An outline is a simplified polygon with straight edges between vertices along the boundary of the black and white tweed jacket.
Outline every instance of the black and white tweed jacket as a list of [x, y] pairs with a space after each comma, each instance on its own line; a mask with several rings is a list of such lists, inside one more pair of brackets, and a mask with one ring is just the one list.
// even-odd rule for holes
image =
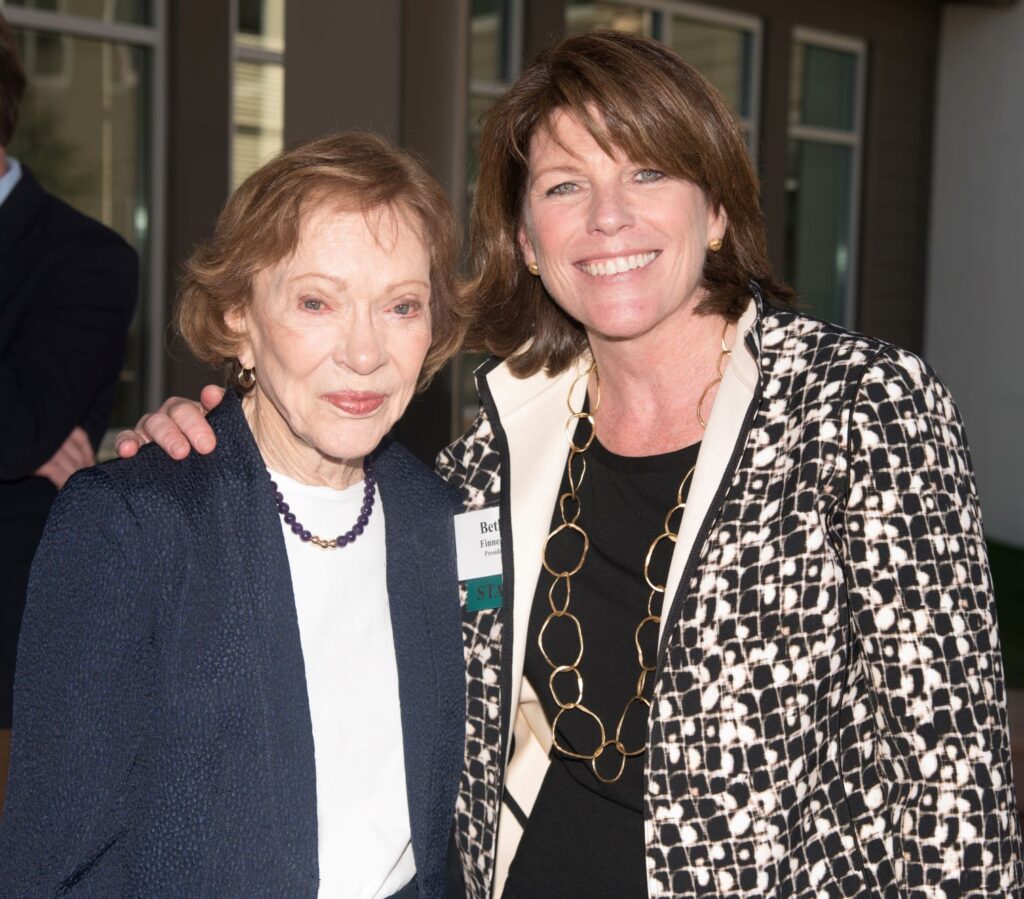
[[[732, 361], [711, 414], [672, 568], [651, 714], [645, 817], [649, 896], [784, 897], [1024, 897], [1019, 821], [1013, 791], [1002, 666], [980, 512], [961, 419], [946, 389], [918, 357], [791, 311], [764, 307], [758, 297], [741, 321]], [[505, 596], [503, 609], [464, 614], [468, 714], [466, 758], [455, 822], [470, 898], [491, 895], [511, 719], [520, 693], [525, 625], [565, 456], [565, 394], [576, 372], [517, 380], [493, 359], [477, 373], [484, 407], [470, 432], [440, 455], [439, 472], [462, 489], [467, 507], [500, 504]]]

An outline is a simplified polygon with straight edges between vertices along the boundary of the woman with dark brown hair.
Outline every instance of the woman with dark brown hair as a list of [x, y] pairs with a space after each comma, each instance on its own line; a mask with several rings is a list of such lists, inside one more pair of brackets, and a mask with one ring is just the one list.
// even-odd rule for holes
[[[601, 31], [568, 38], [539, 56], [485, 118], [473, 222], [474, 318], [469, 344], [494, 354], [476, 373], [483, 407], [471, 431], [440, 455], [439, 470], [501, 540], [502, 601], [498, 608], [468, 582], [463, 613], [468, 695], [467, 751], [455, 823], [470, 897], [718, 897], [1009, 896], [1024, 890], [998, 639], [978, 503], [960, 418], [947, 391], [925, 364], [907, 352], [793, 311], [767, 260], [758, 186], [738, 127], [717, 92], [673, 52], [646, 38]], [[194, 438], [198, 431], [183, 406], [175, 415]]]

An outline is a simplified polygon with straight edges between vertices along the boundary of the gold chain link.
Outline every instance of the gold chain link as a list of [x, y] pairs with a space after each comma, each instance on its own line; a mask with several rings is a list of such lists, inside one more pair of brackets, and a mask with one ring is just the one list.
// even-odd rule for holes
[[[677, 490], [676, 501], [666, 514], [662, 532], [653, 539], [646, 553], [643, 569], [644, 579], [650, 591], [645, 616], [635, 628], [634, 641], [640, 670], [634, 695], [627, 701], [619, 717], [613, 738], [608, 738], [607, 731], [599, 716], [584, 704], [584, 680], [579, 668], [584, 652], [584, 640], [581, 622], [570, 610], [572, 591], [572, 577], [583, 568], [590, 546], [589, 536], [578, 523], [581, 510], [579, 491], [586, 472], [585, 452], [593, 442], [596, 433], [595, 418], [601, 403], [600, 384], [595, 362], [574, 380], [567, 399], [570, 415], [566, 423], [569, 452], [566, 469], [569, 489], [559, 497], [559, 511], [562, 522], [547, 536], [542, 557], [543, 568], [554, 578], [547, 593], [551, 609], [538, 634], [538, 648], [552, 670], [548, 680], [549, 691], [558, 710], [551, 725], [553, 746], [562, 754], [570, 758], [589, 762], [595, 776], [604, 783], [610, 784], [619, 780], [624, 772], [627, 758], [639, 756], [648, 749], [646, 742], [635, 749], [623, 744], [622, 733], [630, 710], [637, 704], [649, 710], [652, 702], [643, 695], [648, 674], [656, 670], [657, 659], [645, 659], [642, 636], [645, 628], [654, 628], [656, 636], [660, 629], [661, 613], [655, 614], [655, 599], [665, 593], [666, 585], [654, 583], [651, 576], [651, 563], [660, 544], [664, 541], [669, 545], [676, 543], [685, 505], [684, 495], [696, 466], [686, 472]], [[576, 753], [559, 743], [557, 728], [562, 716], [574, 710], [596, 723], [599, 735], [598, 745], [591, 753]], [[552, 621], [565, 618], [575, 628], [580, 649], [571, 664], [557, 664], [546, 650], [544, 640]], [[564, 532], [573, 532], [583, 540], [579, 561], [563, 570], [554, 569], [547, 558], [552, 539]], [[589, 379], [593, 373], [595, 381], [595, 401], [592, 411], [575, 411], [572, 407], [572, 395], [580, 379]], [[716, 366], [717, 376], [704, 389], [697, 404], [697, 418], [702, 428], [706, 426], [700, 409], [711, 389], [722, 380], [724, 360], [731, 354], [726, 342], [727, 321], [722, 333], [721, 350]], [[618, 771], [608, 779], [598, 770], [597, 761], [609, 746], [619, 754]], [[573, 675], [575, 680], [575, 697], [561, 698], [556, 682], [560, 675]], [[575, 431], [580, 420], [585, 420], [591, 429], [582, 445], [577, 444]], [[671, 520], [679, 512], [675, 530]]]

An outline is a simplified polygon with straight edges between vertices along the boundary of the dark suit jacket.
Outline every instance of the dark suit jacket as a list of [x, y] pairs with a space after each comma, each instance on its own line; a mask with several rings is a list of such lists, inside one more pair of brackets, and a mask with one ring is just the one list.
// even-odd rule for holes
[[0, 208], [0, 728], [10, 727], [10, 703], [17, 639], [31, 561], [56, 490], [48, 480], [32, 476], [33, 471], [48, 460], [76, 425], [84, 427], [96, 448], [107, 425], [138, 289], [137, 255], [118, 235], [46, 193], [25, 166], [20, 181]]
[[[319, 883], [314, 747], [300, 639], [286, 549], [268, 474], [234, 393], [209, 418], [219, 441], [215, 453], [175, 463], [157, 449], [78, 473], [57, 498], [34, 564], [19, 651], [10, 781], [0, 836], [0, 896], [13, 897], [315, 897]], [[457, 503], [449, 489], [399, 445], [386, 442], [375, 454], [375, 468], [386, 517], [387, 585], [397, 659], [409, 812], [420, 897], [444, 894], [445, 857], [462, 759], [464, 731], [464, 682], [452, 516]], [[338, 689], [373, 690], [373, 683], [338, 684]]]

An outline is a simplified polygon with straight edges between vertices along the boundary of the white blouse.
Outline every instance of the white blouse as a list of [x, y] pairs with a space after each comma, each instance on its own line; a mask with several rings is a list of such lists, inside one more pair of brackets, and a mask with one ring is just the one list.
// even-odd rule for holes
[[[412, 879], [415, 873], [407, 801], [396, 661], [387, 596], [384, 514], [378, 489], [369, 524], [363, 534], [345, 548], [325, 550], [301, 541], [282, 520], [301, 639], [315, 749], [319, 849], [320, 899], [375, 899], [392, 895]], [[363, 482], [343, 490], [301, 484], [277, 472], [270, 473], [297, 519], [312, 533], [328, 540], [352, 528], [363, 501]]]

